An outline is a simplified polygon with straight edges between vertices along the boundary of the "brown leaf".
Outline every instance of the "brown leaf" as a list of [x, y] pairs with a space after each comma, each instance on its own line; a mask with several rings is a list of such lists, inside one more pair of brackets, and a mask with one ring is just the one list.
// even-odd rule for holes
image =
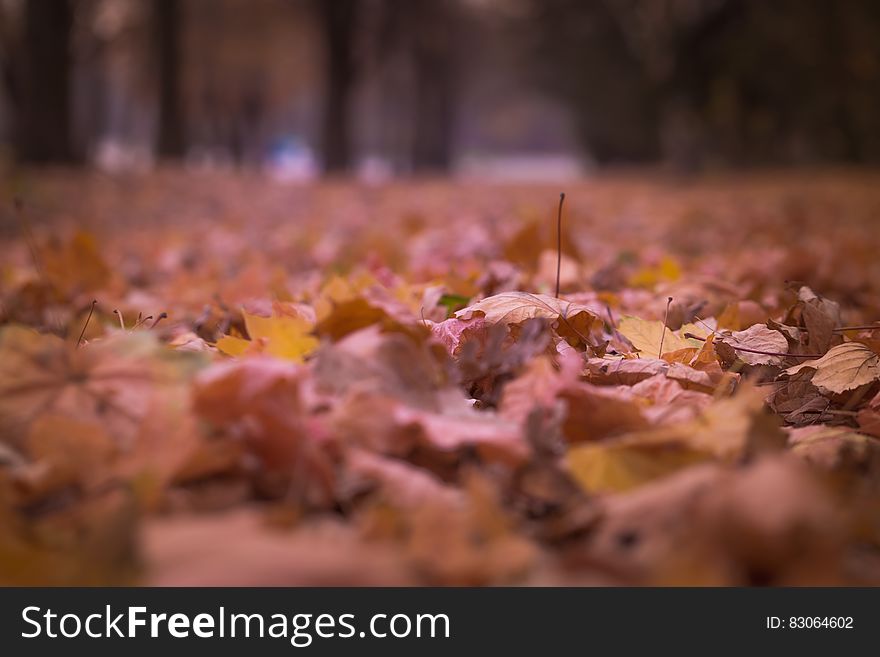
[[201, 373], [194, 383], [192, 395], [194, 412], [217, 429], [245, 439], [251, 454], [256, 457], [263, 470], [296, 482], [304, 501], [321, 507], [331, 502], [333, 493], [333, 472], [329, 454], [330, 442], [320, 425], [307, 416], [301, 390], [305, 373], [296, 365], [260, 356], [219, 364]]
[[580, 344], [590, 345], [590, 335], [593, 330], [602, 326], [603, 322], [592, 310], [585, 306], [546, 295], [523, 292], [506, 292], [485, 299], [454, 314], [457, 319], [467, 320], [476, 317], [483, 317], [488, 324], [519, 324], [529, 319], [542, 318], [552, 321], [558, 334], [573, 345]]
[[870, 400], [866, 406], [859, 411], [857, 419], [860, 430], [875, 437], [880, 437], [880, 392]]
[[567, 386], [559, 393], [559, 398], [566, 403], [567, 413], [563, 426], [563, 432], [568, 442], [576, 443], [600, 440], [614, 436], [646, 428], [650, 425], [642, 412], [643, 404], [628, 391], [599, 387], [584, 382]]
[[734, 350], [736, 358], [749, 365], [773, 365], [778, 366], [783, 363], [784, 357], [775, 355], [761, 354], [740, 350], [742, 348], [779, 354], [786, 354], [788, 350], [788, 341], [780, 332], [770, 329], [764, 324], [756, 324], [743, 331], [739, 331], [729, 334], [720, 333], [715, 338], [716, 350], [722, 345]]
[[792, 375], [806, 369], [814, 369], [815, 373], [811, 381], [813, 385], [823, 390], [834, 393], [842, 393], [873, 382], [880, 379], [880, 357], [861, 342], [849, 342], [833, 347], [822, 358], [808, 361], [787, 369], [786, 373]]
[[633, 385], [660, 374], [665, 374], [669, 367], [667, 362], [658, 358], [628, 358], [624, 359], [600, 358], [590, 358], [587, 362], [587, 376], [591, 382], [600, 385]]

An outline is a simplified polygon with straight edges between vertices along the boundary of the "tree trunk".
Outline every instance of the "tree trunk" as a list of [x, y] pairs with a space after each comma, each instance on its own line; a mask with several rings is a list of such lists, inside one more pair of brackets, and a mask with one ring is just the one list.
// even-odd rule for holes
[[325, 100], [323, 109], [321, 133], [322, 137], [323, 165], [325, 173], [341, 173], [350, 170], [352, 162], [352, 151], [350, 127], [351, 102], [356, 73], [354, 57], [354, 40], [358, 16], [359, 0], [317, 0], [322, 32], [325, 44]]
[[411, 26], [416, 37], [413, 43], [413, 58], [415, 70], [415, 101], [414, 132], [412, 148], [412, 166], [416, 172], [447, 172], [451, 166], [455, 103], [457, 91], [455, 56], [453, 41], [454, 19], [453, 10], [446, 1], [438, 0], [435, 4], [413, 3]]
[[185, 146], [180, 97], [180, 49], [181, 9], [179, 0], [154, 0], [154, 24], [159, 86], [158, 154], [161, 159], [180, 159], [184, 154]]
[[24, 36], [21, 48], [21, 65], [18, 90], [20, 102], [17, 109], [16, 148], [18, 158], [23, 162], [38, 164], [70, 163], [75, 160], [71, 130], [71, 96], [70, 89], [72, 8], [68, 0], [28, 0], [24, 5]]

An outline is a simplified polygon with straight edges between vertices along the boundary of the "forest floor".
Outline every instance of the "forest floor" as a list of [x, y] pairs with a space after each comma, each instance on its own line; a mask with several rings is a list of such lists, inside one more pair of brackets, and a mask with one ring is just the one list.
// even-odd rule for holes
[[[481, 585], [485, 584], [620, 585], [880, 584], [880, 329], [880, 200], [880, 174], [841, 172], [710, 177], [697, 180], [618, 175], [558, 187], [441, 182], [281, 185], [253, 176], [170, 172], [114, 178], [92, 173], [26, 173], [4, 178], [0, 214], [0, 584]], [[557, 203], [563, 192], [560, 291], [557, 296]]]

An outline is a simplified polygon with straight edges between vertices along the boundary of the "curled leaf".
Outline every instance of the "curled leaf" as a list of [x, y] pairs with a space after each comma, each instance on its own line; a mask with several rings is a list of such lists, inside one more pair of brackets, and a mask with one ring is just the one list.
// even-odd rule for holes
[[833, 347], [822, 358], [808, 361], [787, 369], [786, 374], [793, 375], [807, 368], [817, 370], [812, 379], [812, 384], [826, 391], [839, 394], [851, 390], [880, 379], [880, 356], [860, 342], [850, 342]]
[[529, 319], [540, 318], [548, 319], [555, 323], [556, 332], [571, 344], [588, 343], [588, 337], [591, 331], [602, 324], [602, 320], [586, 306], [546, 295], [523, 292], [507, 292], [489, 297], [455, 313], [457, 319], [468, 319], [476, 317], [484, 317], [487, 324], [519, 324]]
[[[747, 329], [727, 334], [719, 334], [715, 341], [718, 349], [722, 344], [735, 352], [735, 357], [749, 365], [781, 365], [784, 357], [775, 354], [786, 354], [788, 350], [788, 342], [785, 336], [780, 332], [769, 328], [764, 324], [755, 324]], [[758, 351], [769, 353], [754, 353]], [[743, 347], [749, 351], [742, 351]]]

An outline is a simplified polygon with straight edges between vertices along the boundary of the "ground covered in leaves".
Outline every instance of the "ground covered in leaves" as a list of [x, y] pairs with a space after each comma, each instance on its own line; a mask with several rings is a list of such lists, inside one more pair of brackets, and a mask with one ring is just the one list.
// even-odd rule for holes
[[562, 237], [561, 293], [555, 296], [557, 188], [436, 183], [282, 186], [248, 176], [197, 175], [171, 171], [133, 179], [64, 173], [27, 174], [5, 180], [3, 216], [0, 237], [0, 581], [4, 584], [251, 584], [255, 585], [666, 584], [880, 584], [880, 330], [880, 177], [866, 174], [770, 175], [690, 181], [617, 177], [568, 185]]

